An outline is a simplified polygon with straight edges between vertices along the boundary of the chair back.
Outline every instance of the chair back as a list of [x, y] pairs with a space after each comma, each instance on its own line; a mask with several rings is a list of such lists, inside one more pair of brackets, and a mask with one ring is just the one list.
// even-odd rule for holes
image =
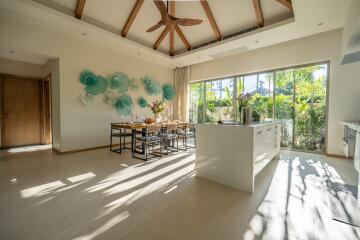
[[161, 126], [159, 125], [150, 125], [146, 127], [146, 133], [149, 134], [149, 133], [154, 134], [159, 133], [161, 129]]
[[177, 130], [177, 124], [167, 124], [166, 127], [166, 131], [173, 131]]
[[195, 129], [195, 124], [191, 123], [187, 123], [186, 126], [186, 128], [191, 129]]
[[185, 129], [187, 124], [185, 123], [178, 123], [177, 126], [178, 129]]

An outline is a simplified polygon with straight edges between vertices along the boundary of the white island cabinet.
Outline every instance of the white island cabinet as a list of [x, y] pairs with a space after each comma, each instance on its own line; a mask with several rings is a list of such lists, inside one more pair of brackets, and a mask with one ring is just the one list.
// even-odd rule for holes
[[256, 175], [280, 152], [280, 124], [275, 122], [264, 123], [249, 125], [202, 124], [196, 125], [196, 158], [195, 163], [197, 176], [203, 178], [229, 186], [250, 193], [254, 193], [254, 183]]

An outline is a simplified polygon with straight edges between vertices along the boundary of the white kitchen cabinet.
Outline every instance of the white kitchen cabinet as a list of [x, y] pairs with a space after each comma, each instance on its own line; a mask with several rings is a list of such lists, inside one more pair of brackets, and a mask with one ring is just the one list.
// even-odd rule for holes
[[196, 137], [197, 144], [196, 151], [196, 158], [195, 163], [197, 176], [245, 191], [252, 193], [254, 190], [254, 183], [256, 175], [279, 153], [280, 149], [279, 124], [275, 122], [250, 125], [233, 125], [211, 124], [199, 124], [195, 127], [197, 132]]

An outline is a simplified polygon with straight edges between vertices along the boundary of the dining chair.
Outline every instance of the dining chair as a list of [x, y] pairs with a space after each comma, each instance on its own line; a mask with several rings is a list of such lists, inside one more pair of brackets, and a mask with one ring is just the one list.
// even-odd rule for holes
[[[188, 147], [191, 148], [195, 148], [196, 146], [196, 131], [195, 124], [191, 123], [185, 123], [180, 128], [179, 127], [177, 132], [180, 139], [182, 139], [183, 144], [184, 148], [181, 150], [185, 150], [186, 151]], [[189, 146], [188, 143], [188, 139], [194, 139], [194, 144], [193, 146]]]
[[[175, 152], [177, 152], [179, 149], [178, 141], [177, 128], [177, 124], [166, 124], [161, 134], [162, 143], [163, 143], [166, 150], [166, 154], [169, 154], [169, 149], [171, 146], [172, 148], [170, 151]], [[175, 143], [174, 143], [176, 140], [176, 148], [174, 147]]]
[[[162, 140], [160, 136], [161, 130], [161, 126], [159, 125], [150, 125], [145, 128], [142, 133], [141, 136], [136, 135], [133, 139], [132, 142], [133, 140], [132, 148], [133, 146], [132, 153], [133, 157], [136, 158], [147, 161], [149, 159], [158, 156], [162, 157], [162, 146], [161, 142]], [[141, 144], [144, 149], [145, 158], [144, 158], [137, 156], [136, 151], [138, 141], [142, 143]], [[159, 145], [159, 152], [156, 152], [153, 148], [158, 145]], [[150, 158], [149, 155], [153, 155]]]
[[[118, 123], [111, 123], [110, 143], [110, 151], [114, 152], [121, 153], [123, 149], [132, 149], [128, 147], [126, 147], [126, 138], [128, 137], [132, 137], [132, 133], [131, 132], [127, 132], [126, 129], [124, 129], [116, 127], [116, 124], [120, 124]], [[114, 141], [112, 141], [114, 137], [119, 138], [119, 148], [115, 149], [112, 148], [113, 142]], [[123, 147], [122, 144], [122, 139], [123, 141]]]

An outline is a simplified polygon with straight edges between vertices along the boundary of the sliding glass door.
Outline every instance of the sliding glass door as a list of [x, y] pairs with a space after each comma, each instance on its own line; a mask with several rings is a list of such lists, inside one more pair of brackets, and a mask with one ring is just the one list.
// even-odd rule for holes
[[189, 118], [190, 122], [197, 123], [203, 123], [207, 122], [205, 116], [205, 111], [206, 107], [205, 102], [205, 82], [197, 82], [199, 83], [194, 83], [190, 84], [189, 99]]
[[274, 118], [278, 120], [282, 123], [281, 134], [281, 147], [291, 148], [293, 144], [294, 134], [294, 120], [295, 116], [294, 91], [295, 87], [293, 75], [293, 70], [285, 70], [283, 71], [277, 71], [275, 74], [275, 107], [275, 113]]
[[293, 71], [293, 75], [295, 84], [295, 91], [294, 104], [295, 108], [294, 125], [294, 133], [293, 148], [294, 148], [312, 151], [324, 151], [325, 143], [326, 119], [326, 111], [327, 65], [317, 65], [296, 69]]
[[228, 78], [205, 81], [191, 84], [190, 89], [190, 121], [195, 123], [214, 122], [221, 120], [233, 119], [237, 120], [239, 116], [239, 111], [237, 102], [241, 94], [247, 94], [251, 97], [249, 103], [253, 111], [253, 120], [256, 122], [268, 121], [274, 119], [280, 121], [282, 125], [281, 138], [281, 146], [287, 148], [311, 151], [323, 152], [325, 147], [326, 117], [328, 64], [317, 64], [309, 66], [288, 68], [283, 70], [276, 70], [246, 75], [241, 75]]
[[215, 122], [220, 119], [225, 120], [229, 120], [234, 118], [234, 94], [236, 94], [235, 87], [236, 81], [232, 78], [226, 78], [224, 79], [215, 80], [211, 81], [199, 82], [190, 84], [190, 99], [189, 116], [190, 122], [196, 123]]

